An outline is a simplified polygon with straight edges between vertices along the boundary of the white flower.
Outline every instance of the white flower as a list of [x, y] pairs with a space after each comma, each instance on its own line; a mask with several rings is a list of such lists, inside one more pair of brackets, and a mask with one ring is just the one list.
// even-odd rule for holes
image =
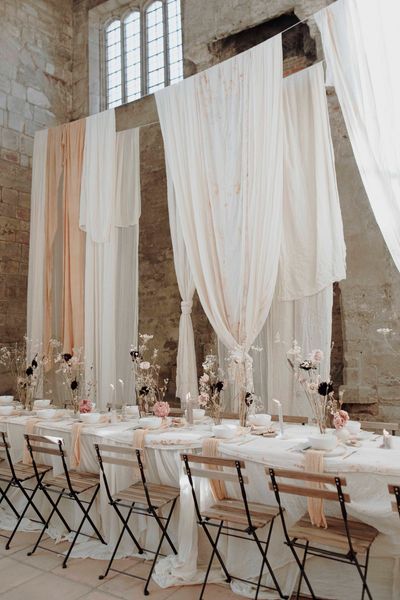
[[200, 381], [203, 383], [207, 383], [210, 379], [209, 375], [205, 373], [200, 377]]
[[311, 361], [318, 363], [320, 363], [323, 359], [323, 353], [320, 349], [316, 349], [311, 352], [310, 357]]
[[379, 334], [386, 335], [387, 335], [392, 332], [392, 329], [388, 328], [379, 328], [376, 330]]
[[140, 369], [144, 370], [148, 370], [150, 367], [150, 363], [147, 361], [142, 361], [139, 365]]

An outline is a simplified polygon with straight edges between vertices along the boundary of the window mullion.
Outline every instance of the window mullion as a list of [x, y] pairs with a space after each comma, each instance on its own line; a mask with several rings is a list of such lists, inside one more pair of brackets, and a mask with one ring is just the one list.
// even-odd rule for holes
[[167, 0], [163, 0], [163, 10], [164, 32], [164, 80], [165, 86], [168, 86], [170, 83], [169, 56], [169, 41], [168, 18], [168, 13]]
[[125, 21], [121, 20], [121, 37], [120, 35], [121, 41], [121, 78], [122, 104], [125, 104], [127, 100], [126, 77], [126, 55], [125, 32]]
[[141, 82], [142, 96], [147, 95], [148, 85], [147, 77], [148, 69], [147, 43], [147, 27], [146, 12], [142, 7], [141, 12]]

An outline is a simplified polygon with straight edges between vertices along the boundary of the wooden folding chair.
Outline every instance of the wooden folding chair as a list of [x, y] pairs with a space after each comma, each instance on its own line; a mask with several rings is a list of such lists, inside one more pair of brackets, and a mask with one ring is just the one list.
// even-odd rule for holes
[[[103, 544], [107, 544], [89, 514], [100, 488], [100, 477], [96, 474], [69, 470], [66, 461], [67, 456], [62, 438], [30, 434], [25, 436], [27, 447], [32, 460], [32, 465], [35, 472], [39, 488], [51, 505], [51, 511], [32, 550], [27, 555], [32, 556], [38, 547], [58, 554], [60, 553], [39, 545], [48, 527], [54, 514], [57, 514], [69, 533], [75, 533], [62, 564], [63, 568], [67, 568], [67, 562], [79, 535], [100, 540]], [[54, 455], [60, 458], [64, 474], [42, 478], [35, 458], [36, 454]], [[75, 502], [82, 512], [83, 516], [76, 530], [69, 526], [59, 507], [60, 499], [67, 499]], [[82, 528], [87, 520], [95, 534], [94, 536], [82, 533]], [[56, 494], [56, 501], [52, 498], [51, 493]], [[89, 499], [83, 498], [85, 494], [89, 495]]]
[[[164, 539], [168, 542], [174, 554], [178, 553], [167, 531], [177, 501], [180, 495], [180, 489], [172, 486], [150, 483], [146, 480], [144, 464], [141, 451], [132, 447], [125, 447], [106, 444], [94, 444], [109, 503], [114, 509], [122, 524], [122, 529], [105, 572], [99, 579], [104, 579], [108, 574], [110, 570], [145, 581], [144, 594], [149, 595], [148, 588], [155, 565], [160, 554]], [[145, 551], [155, 555], [147, 578], [113, 568], [112, 564], [125, 532], [127, 532], [141, 555]], [[129, 525], [130, 517], [135, 514], [154, 518], [160, 529], [161, 535], [156, 551], [143, 548], [133, 533]], [[127, 488], [112, 494], [104, 467], [105, 463], [126, 467], [136, 474], [138, 480]], [[159, 513], [168, 507], [169, 511], [165, 517]], [[125, 518], [122, 513], [121, 508], [129, 509]]]
[[[181, 458], [185, 464], [185, 468], [190, 484], [197, 517], [197, 522], [203, 529], [212, 547], [212, 551], [201, 590], [200, 599], [203, 597], [212, 563], [216, 556], [228, 582], [234, 579], [248, 583], [254, 582], [231, 575], [228, 571], [218, 549], [218, 542], [221, 535], [255, 542], [260, 552], [262, 559], [255, 596], [257, 600], [260, 588], [277, 591], [281, 599], [289, 596], [284, 596], [267, 557], [274, 521], [279, 512], [276, 508], [253, 502], [248, 502], [245, 487], [249, 479], [241, 473], [245, 468], [244, 461], [204, 456], [183, 454]], [[200, 505], [196, 495], [193, 477], [233, 482], [238, 484], [241, 492], [241, 499], [225, 498], [216, 502], [204, 510], [200, 510]], [[266, 565], [275, 587], [274, 588], [261, 584], [263, 572]], [[269, 525], [267, 539], [263, 541], [258, 538], [257, 531]], [[216, 527], [217, 533], [214, 541], [209, 528]], [[231, 471], [222, 470], [222, 468], [231, 469]], [[194, 463], [194, 467], [190, 466]]]
[[[5, 456], [0, 463], [0, 480], [4, 485], [0, 490], [0, 503], [5, 500], [18, 520], [10, 536], [1, 535], [7, 538], [7, 542], [5, 548], [8, 550], [13, 539], [29, 507], [32, 507], [38, 517], [40, 523], [45, 523], [45, 520], [34, 502], [34, 498], [39, 488], [39, 483], [43, 478], [52, 468], [51, 466], [37, 465], [37, 479], [36, 472], [32, 466], [26, 465], [21, 462], [14, 463], [11, 456], [9, 439], [6, 432], [1, 432], [0, 439], [0, 449]], [[17, 488], [27, 501], [21, 513], [18, 512], [13, 503], [8, 496], [9, 491]]]
[[395, 499], [392, 503], [392, 509], [394, 512], [398, 512], [398, 513], [400, 517], [400, 486], [395, 484], [389, 484], [388, 487], [389, 494], [394, 495]]
[[[306, 559], [308, 555], [321, 557], [355, 566], [362, 581], [362, 600], [366, 594], [372, 600], [371, 594], [367, 584], [367, 577], [370, 547], [379, 533], [376, 529], [362, 522], [348, 519], [346, 505], [350, 500], [349, 494], [344, 492], [342, 488], [346, 485], [346, 480], [342, 477], [320, 473], [267, 468], [266, 472], [270, 478], [269, 488], [274, 491], [280, 514], [286, 543], [292, 552], [300, 571], [300, 575], [296, 598], [300, 598], [302, 581], [305, 581], [312, 598], [316, 598], [305, 570]], [[285, 514], [281, 500], [281, 493], [299, 496], [339, 502], [342, 518], [331, 517], [327, 516], [327, 529], [314, 526], [311, 522], [308, 514], [304, 516], [292, 526], [288, 528], [285, 521]], [[303, 559], [299, 558], [296, 548], [304, 550]], [[358, 555], [365, 556], [363, 565], [359, 560]], [[309, 484], [324, 484], [323, 487], [313, 487]], [[277, 478], [291, 481], [278, 483]]]
[[[308, 424], [309, 418], [306, 416], [283, 415], [283, 419], [284, 423], [288, 423], [306, 425]], [[279, 416], [277, 415], [271, 415], [271, 419], [274, 423], [275, 422], [279, 421]]]
[[392, 435], [396, 435], [400, 428], [400, 424], [393, 422], [382, 422], [364, 421], [360, 421], [362, 429], [368, 431], [378, 432], [382, 432], [384, 429], [392, 433]]

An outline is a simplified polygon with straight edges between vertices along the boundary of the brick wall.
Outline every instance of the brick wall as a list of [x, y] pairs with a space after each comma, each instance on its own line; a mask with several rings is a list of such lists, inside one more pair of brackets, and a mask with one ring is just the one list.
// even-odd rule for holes
[[[31, 167], [34, 134], [37, 130], [68, 120], [72, 105], [71, 88], [72, 0], [1, 0], [0, 5], [0, 258], [0, 344], [13, 342], [21, 340], [26, 331], [26, 308], [30, 207]], [[0, 392], [7, 390], [10, 382], [4, 374], [0, 378]]]

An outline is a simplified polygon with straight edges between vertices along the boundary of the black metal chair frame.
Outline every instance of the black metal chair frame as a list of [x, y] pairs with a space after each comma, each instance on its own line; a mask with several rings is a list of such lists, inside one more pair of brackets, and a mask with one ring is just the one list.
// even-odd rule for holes
[[[80, 492], [75, 490], [70, 479], [70, 475], [66, 461], [63, 439], [59, 438], [55, 441], [59, 450], [38, 448], [31, 445], [31, 439], [35, 437], [24, 434], [28, 450], [32, 460], [32, 465], [34, 469], [40, 490], [45, 496], [52, 508], [32, 549], [27, 555], [32, 556], [38, 548], [40, 548], [59, 555], [59, 552], [40, 545], [40, 543], [49, 525], [54, 514], [57, 514], [60, 519], [67, 530], [68, 534], [75, 533], [62, 564], [63, 569], [67, 567], [67, 563], [74, 546], [80, 534], [91, 539], [97, 539], [102, 543], [106, 545], [105, 541], [92, 519], [89, 513], [100, 489], [100, 482], [94, 487], [94, 491], [89, 500], [79, 498], [80, 494], [88, 492], [91, 488]], [[59, 456], [61, 460], [68, 488], [53, 487], [40, 477], [35, 460], [34, 453], [43, 451]], [[69, 525], [60, 510], [58, 506], [62, 498], [76, 502], [83, 514], [83, 516], [76, 530]], [[87, 520], [95, 533], [95, 536], [87, 534], [81, 532], [83, 525]], [[51, 493], [56, 494], [56, 501], [51, 497]], [[44, 440], [47, 436], [41, 436]]]
[[[300, 576], [297, 591], [296, 599], [300, 598], [301, 587], [303, 579], [306, 583], [312, 598], [317, 600], [310, 582], [305, 570], [306, 559], [308, 555], [315, 556], [355, 566], [358, 572], [362, 582], [362, 593], [361, 600], [364, 600], [365, 592], [370, 600], [373, 600], [367, 582], [367, 577], [369, 561], [369, 556], [370, 548], [366, 552], [365, 561], [363, 564], [358, 561], [357, 554], [354, 549], [349, 526], [345, 499], [342, 487], [342, 483], [340, 477], [334, 476], [337, 494], [349, 547], [349, 551], [345, 553], [328, 550], [310, 545], [307, 541], [304, 543], [298, 541], [298, 538], [291, 538], [288, 532], [284, 515], [285, 511], [280, 499], [279, 485], [276, 480], [275, 471], [273, 468], [268, 468], [272, 486], [279, 509], [285, 539], [285, 543], [290, 549], [300, 570]], [[295, 548], [303, 549], [304, 553], [301, 561]]]
[[[44, 524], [45, 520], [33, 500], [40, 487], [39, 482], [36, 476], [36, 472], [22, 479], [17, 476], [14, 463], [11, 456], [10, 450], [10, 446], [6, 432], [1, 432], [1, 438], [0, 447], [6, 452], [6, 458], [10, 471], [11, 477], [7, 479], [0, 476], [0, 480], [7, 484], [5, 489], [1, 488], [0, 491], [1, 496], [0, 503], [5, 500], [12, 510], [17, 519], [17, 522], [9, 537], [1, 533], [1, 536], [6, 538], [7, 542], [5, 548], [8, 550], [14, 537], [17, 532], [22, 521], [29, 507], [32, 507], [39, 519], [39, 521], [35, 519], [31, 519], [32, 521]], [[11, 488], [17, 488], [22, 494], [26, 500], [26, 503], [20, 514], [17, 510], [7, 495]], [[50, 465], [47, 470], [43, 470], [38, 474], [40, 481], [52, 468]], [[23, 483], [36, 478], [36, 485], [29, 487], [23, 485]]]
[[[122, 524], [122, 528], [111, 557], [104, 574], [100, 575], [99, 579], [104, 579], [110, 571], [115, 572], [145, 581], [144, 595], [149, 595], [148, 589], [150, 582], [158, 557], [163, 555], [161, 551], [162, 544], [165, 538], [171, 548], [173, 553], [177, 556], [177, 551], [167, 531], [178, 498], [172, 499], [171, 508], [166, 516], [157, 514], [158, 507], [153, 505], [148, 488], [140, 450], [136, 449], [135, 453], [142, 484], [146, 499], [147, 507], [138, 505], [136, 507], [134, 502], [130, 504], [113, 498], [109, 485], [105, 471], [101, 451], [99, 444], [95, 444], [95, 448], [109, 503], [114, 509]], [[147, 578], [123, 571], [112, 567], [116, 554], [125, 532], [127, 532], [137, 548], [139, 554], [146, 552], [154, 555], [149, 573]], [[135, 514], [154, 518], [158, 525], [161, 531], [161, 535], [159, 543], [155, 551], [142, 547], [129, 526], [130, 517]], [[125, 508], [129, 510], [125, 518], [119, 508]], [[116, 445], [114, 452], [121, 452], [122, 448]], [[128, 455], [128, 451], [133, 452], [133, 448], [125, 449], [125, 455]], [[129, 460], [126, 460], [126, 466], [129, 466]], [[108, 450], [109, 453], [114, 450]]]
[[[229, 584], [232, 580], [236, 580], [254, 585], [253, 581], [240, 578], [229, 573], [217, 547], [220, 536], [230, 537], [240, 539], [247, 541], [254, 541], [258, 548], [262, 557], [262, 561], [257, 583], [255, 598], [257, 600], [261, 588], [269, 590], [277, 591], [282, 599], [287, 599], [290, 597], [284, 595], [281, 589], [268, 559], [267, 555], [271, 538], [275, 517], [271, 515], [271, 521], [269, 526], [266, 540], [260, 540], [256, 532], [258, 528], [253, 524], [250, 511], [248, 504], [244, 481], [239, 460], [235, 460], [235, 465], [240, 489], [248, 523], [248, 526], [242, 529], [225, 525], [223, 520], [218, 520], [220, 523], [214, 523], [207, 517], [202, 516], [196, 493], [190, 466], [190, 458], [188, 454], [182, 454], [181, 458], [185, 464], [185, 468], [189, 481], [197, 517], [197, 522], [202, 528], [206, 536], [212, 547], [212, 551], [201, 590], [199, 600], [202, 600], [214, 557], [216, 556], [225, 576], [225, 581]], [[274, 583], [275, 588], [265, 585], [261, 583], [265, 566], [266, 566]], [[218, 530], [214, 541], [208, 527], [212, 527]], [[204, 464], [207, 464], [207, 457], [205, 457]]]
[[393, 485], [393, 490], [394, 491], [390, 492], [394, 494], [397, 506], [397, 509], [400, 517], [400, 486], [396, 485]]

